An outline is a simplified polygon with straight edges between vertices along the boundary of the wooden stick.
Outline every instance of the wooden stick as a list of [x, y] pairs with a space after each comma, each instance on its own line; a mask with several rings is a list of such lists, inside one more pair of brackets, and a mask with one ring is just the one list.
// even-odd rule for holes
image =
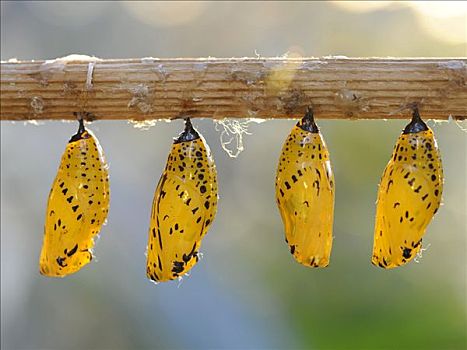
[[1, 120], [75, 119], [73, 112], [90, 111], [96, 119], [130, 119], [135, 120], [174, 119], [186, 117], [225, 118], [295, 118], [301, 116], [308, 105], [312, 105], [317, 118], [356, 119], [393, 119], [410, 117], [407, 104], [418, 103], [423, 118], [438, 119], [454, 118], [463, 121], [467, 116], [467, 60], [463, 58], [427, 58], [405, 59], [371, 58], [306, 58], [158, 59], [154, 58], [102, 60], [94, 57], [74, 55], [50, 61], [7, 61], [1, 63]]

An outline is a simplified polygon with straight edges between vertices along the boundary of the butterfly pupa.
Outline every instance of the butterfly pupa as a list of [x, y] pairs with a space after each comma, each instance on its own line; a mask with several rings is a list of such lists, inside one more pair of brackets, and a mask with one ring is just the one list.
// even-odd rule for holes
[[152, 205], [147, 252], [147, 277], [155, 282], [163, 282], [176, 279], [186, 274], [197, 262], [202, 239], [207, 232], [215, 217], [218, 197], [216, 168], [208, 146], [203, 138], [193, 127], [189, 119], [186, 119], [184, 131], [175, 139], [168, 157], [167, 163], [156, 189]]
[[372, 262], [375, 266], [390, 269], [403, 265], [410, 261], [421, 251], [422, 239], [428, 225], [440, 206], [443, 184], [443, 173], [440, 155], [437, 144], [432, 131], [421, 119], [418, 110], [414, 109], [412, 120], [405, 128], [397, 141], [392, 156], [385, 169], [380, 182], [377, 201]]
[[109, 206], [109, 184], [108, 167], [105, 161], [102, 149], [94, 135], [84, 127], [84, 121], [80, 118], [78, 132], [72, 136], [62, 156], [60, 165], [49, 195], [46, 213], [43, 243], [40, 258], [40, 274], [51, 277], [63, 277], [76, 272], [91, 261], [94, 238], [100, 231], [107, 217]]
[[275, 187], [277, 204], [281, 215], [284, 226], [286, 241], [296, 261], [305, 266], [314, 267], [326, 267], [329, 263], [332, 246], [332, 242], [334, 202], [334, 179], [329, 156], [329, 152], [314, 120], [312, 110], [309, 108], [302, 120], [297, 123], [288, 136], [283, 146], [277, 171]]

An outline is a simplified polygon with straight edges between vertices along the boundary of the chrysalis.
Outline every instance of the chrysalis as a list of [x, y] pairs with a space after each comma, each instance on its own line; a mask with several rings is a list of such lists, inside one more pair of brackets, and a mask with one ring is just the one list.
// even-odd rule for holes
[[62, 277], [76, 272], [91, 261], [94, 238], [99, 232], [107, 217], [109, 206], [109, 180], [107, 167], [102, 150], [97, 140], [90, 131], [85, 129], [83, 119], [80, 119], [78, 132], [72, 136], [62, 157], [59, 169], [49, 195], [46, 214], [44, 236], [40, 260], [40, 274], [51, 277]]
[[332, 237], [334, 202], [334, 180], [327, 148], [317, 126], [314, 121], [312, 110], [308, 109], [304, 117], [292, 130], [283, 146], [277, 171], [276, 182], [276, 199], [284, 225], [286, 240], [295, 259], [303, 265], [313, 267], [326, 267], [329, 263], [332, 244]]
[[197, 262], [202, 238], [207, 232], [214, 219], [216, 213], [218, 196], [217, 189], [217, 175], [215, 165], [208, 146], [201, 135], [194, 128], [188, 118], [185, 124], [185, 129], [174, 142], [164, 171], [160, 179], [155, 192], [152, 208], [147, 251], [147, 275], [152, 281], [159, 282], [173, 280], [186, 274]]
[[379, 187], [377, 203], [372, 264], [388, 269], [403, 265], [414, 258], [420, 250], [422, 245], [422, 238], [428, 225], [440, 206], [443, 184], [443, 174], [441, 160], [436, 141], [433, 132], [421, 119], [418, 110], [414, 109], [412, 120], [404, 129], [396, 144], [391, 158], [384, 171]]

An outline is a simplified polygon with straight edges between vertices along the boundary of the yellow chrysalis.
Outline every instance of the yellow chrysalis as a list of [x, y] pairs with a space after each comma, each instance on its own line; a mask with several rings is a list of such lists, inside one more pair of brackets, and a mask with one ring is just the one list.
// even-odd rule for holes
[[332, 237], [334, 202], [334, 180], [327, 148], [317, 126], [314, 121], [312, 110], [308, 109], [304, 117], [292, 130], [283, 146], [277, 171], [276, 182], [276, 199], [284, 225], [286, 240], [295, 259], [302, 265], [313, 267], [326, 267], [329, 263], [332, 244]]
[[83, 120], [80, 119], [78, 133], [72, 136], [62, 157], [60, 165], [48, 199], [42, 249], [40, 257], [40, 274], [51, 277], [62, 277], [76, 272], [91, 261], [94, 238], [99, 232], [106, 219], [109, 208], [109, 180], [107, 167], [102, 150], [97, 140], [90, 131], [85, 129]]
[[187, 273], [197, 262], [202, 238], [207, 232], [214, 219], [216, 213], [218, 196], [217, 189], [217, 175], [215, 165], [208, 146], [201, 135], [194, 129], [189, 119], [187, 119], [184, 130], [174, 142], [164, 171], [160, 179], [155, 192], [152, 208], [147, 251], [147, 277], [156, 282], [173, 280]]
[[372, 264], [388, 269], [403, 265], [413, 259], [421, 249], [422, 238], [428, 225], [440, 206], [443, 184], [443, 173], [440, 155], [432, 130], [421, 120], [418, 110], [414, 109], [412, 121], [405, 128], [397, 142], [391, 158], [384, 171], [379, 187], [377, 203]]

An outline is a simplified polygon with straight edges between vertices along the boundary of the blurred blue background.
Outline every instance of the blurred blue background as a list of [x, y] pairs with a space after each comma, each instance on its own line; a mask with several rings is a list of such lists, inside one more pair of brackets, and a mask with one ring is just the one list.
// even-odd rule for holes
[[[274, 199], [275, 170], [282, 145], [295, 120], [278, 120], [250, 125], [251, 135], [244, 136], [245, 151], [232, 160], [222, 148], [212, 120], [197, 120], [193, 122], [209, 143], [218, 168], [220, 196], [218, 215], [202, 246], [203, 258], [182, 282], [154, 285], [145, 278], [145, 252], [150, 209], [154, 190], [165, 164], [172, 140], [183, 128], [182, 122], [159, 122], [145, 132], [123, 121], [94, 122], [90, 126], [102, 144], [111, 169], [111, 211], [95, 250], [97, 259], [77, 274], [58, 280], [39, 276], [38, 265], [47, 197], [66, 143], [77, 128], [76, 123], [46, 122], [38, 126], [16, 122], [1, 122], [1, 348], [11, 349], [466, 349], [466, 135], [455, 122], [428, 123], [435, 131], [443, 159], [445, 177], [444, 204], [429, 227], [422, 260], [391, 271], [383, 271], [370, 265], [377, 184], [405, 121], [318, 121], [329, 148], [336, 179], [335, 236], [330, 266], [325, 269], [306, 269], [294, 261], [283, 238], [282, 224]], [[73, 53], [95, 55], [102, 58], [153, 57], [216, 57], [275, 56], [289, 52], [304, 56], [338, 55], [357, 56], [466, 56], [466, 3], [330, 2], [21, 2], [1, 1], [1, 59], [51, 59]]]

